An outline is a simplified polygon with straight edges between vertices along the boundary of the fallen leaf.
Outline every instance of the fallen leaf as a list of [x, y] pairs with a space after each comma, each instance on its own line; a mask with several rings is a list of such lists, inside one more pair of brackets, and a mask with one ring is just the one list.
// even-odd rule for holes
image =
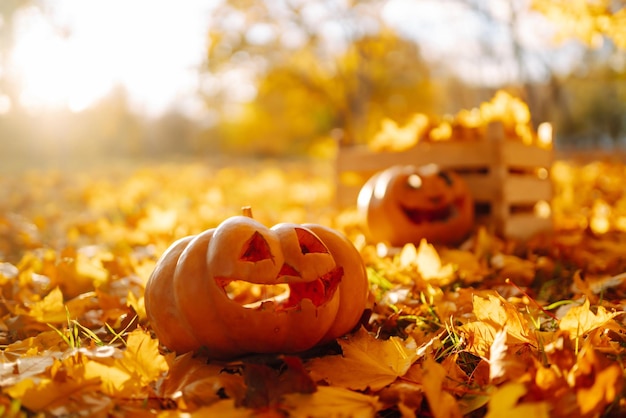
[[609, 313], [604, 307], [600, 306], [597, 307], [597, 313], [594, 314], [590, 309], [590, 304], [588, 299], [585, 299], [582, 305], [576, 306], [572, 306], [565, 315], [559, 322], [559, 329], [569, 332], [572, 338], [577, 338], [582, 336], [594, 329], [599, 328], [604, 326], [620, 313], [617, 312]]
[[25, 379], [12, 386], [5, 388], [4, 392], [14, 398], [18, 398], [26, 409], [37, 412], [64, 403], [70, 396], [75, 397], [83, 393], [97, 390], [101, 387], [99, 377], [91, 378], [85, 378], [84, 356], [70, 356], [62, 361], [56, 360], [50, 368], [50, 374]]
[[376, 412], [380, 409], [381, 405], [377, 397], [356, 392], [338, 387], [334, 387], [320, 386], [316, 392], [311, 394], [292, 394], [286, 395], [282, 404], [292, 417], [325, 418], [342, 418], [346, 417], [359, 418], [367, 418], [375, 416]]
[[548, 402], [535, 402], [519, 403], [519, 400], [528, 392], [523, 383], [509, 382], [500, 387], [491, 394], [491, 399], [488, 405], [488, 411], [485, 418], [499, 418], [503, 417], [512, 418], [550, 418], [550, 408]]
[[424, 382], [423, 383], [424, 392], [432, 414], [436, 418], [461, 418], [461, 413], [459, 407], [454, 397], [443, 389], [444, 381], [447, 377], [445, 369], [430, 356], [426, 356], [422, 366]]
[[576, 390], [576, 396], [577, 402], [580, 412], [583, 416], [597, 416], [609, 405], [615, 400], [616, 396], [621, 393], [624, 384], [622, 367], [614, 363], [609, 363], [601, 358], [591, 346], [586, 345], [581, 352], [577, 366], [570, 371], [569, 378], [570, 383]]
[[0, 387], [11, 386], [16, 384], [22, 380], [38, 375], [44, 372], [47, 368], [51, 366], [55, 360], [53, 356], [49, 355], [44, 355], [42, 356], [26, 356], [10, 362], [0, 362]]
[[414, 244], [410, 243], [403, 246], [399, 256], [400, 267], [412, 267], [416, 269], [421, 278], [429, 282], [433, 282], [442, 286], [450, 283], [454, 278], [454, 266], [450, 263], [443, 265], [437, 251], [433, 245], [422, 239], [417, 250]]
[[126, 348], [123, 353], [123, 357], [118, 360], [120, 368], [126, 371], [134, 377], [135, 383], [141, 387], [154, 382], [168, 370], [168, 365], [164, 356], [160, 354], [157, 340], [151, 338], [150, 334], [146, 331], [141, 329], [134, 329], [128, 336], [126, 343]]
[[416, 348], [411, 346], [411, 342], [402, 341], [399, 337], [392, 337], [388, 340], [378, 340], [361, 327], [357, 332], [344, 339], [339, 339], [343, 354], [316, 358], [308, 362], [306, 366], [315, 380], [322, 380], [337, 386], [357, 390], [364, 390], [368, 388], [374, 391], [379, 390], [396, 380], [400, 376], [404, 375], [411, 365], [417, 358]]
[[63, 295], [60, 288], [56, 287], [48, 293], [43, 299], [30, 305], [27, 314], [29, 315], [39, 322], [44, 323], [57, 324], [66, 322], [68, 320], [67, 311], [65, 307]]
[[220, 363], [211, 363], [201, 356], [194, 356], [193, 351], [171, 359], [168, 372], [157, 386], [157, 395], [166, 399], [171, 399], [179, 403], [185, 409], [195, 409], [209, 405], [221, 399], [220, 392], [232, 399], [238, 404], [242, 404], [246, 389], [242, 375], [238, 372], [229, 372], [227, 365]]
[[314, 393], [317, 389], [316, 385], [310, 376], [303, 367], [301, 360], [297, 357], [286, 356], [270, 363], [272, 365], [249, 362], [244, 362], [243, 369], [243, 375], [246, 386], [246, 392], [241, 405], [254, 409], [265, 408], [279, 403], [286, 394], [295, 393]]

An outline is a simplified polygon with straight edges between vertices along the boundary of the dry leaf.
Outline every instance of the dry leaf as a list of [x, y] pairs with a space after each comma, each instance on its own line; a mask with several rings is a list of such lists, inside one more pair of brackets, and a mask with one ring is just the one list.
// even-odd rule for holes
[[286, 395], [283, 404], [289, 413], [294, 417], [325, 418], [341, 418], [345, 417], [362, 418], [372, 417], [379, 410], [381, 405], [377, 397], [368, 395], [337, 387], [330, 387], [320, 386], [316, 392], [311, 394], [292, 394]]
[[422, 366], [424, 379], [423, 384], [424, 392], [428, 402], [432, 415], [436, 418], [452, 418], [461, 417], [461, 413], [458, 404], [451, 394], [443, 390], [444, 381], [447, 377], [445, 369], [439, 364], [433, 360], [431, 356], [426, 356]]
[[492, 393], [491, 400], [488, 405], [488, 412], [485, 418], [499, 418], [503, 417], [512, 418], [550, 418], [550, 408], [548, 402], [537, 402], [519, 403], [520, 399], [525, 395], [527, 391], [523, 383], [510, 382], [505, 384]]
[[417, 359], [416, 349], [410, 341], [408, 344], [395, 336], [386, 341], [378, 340], [362, 328], [345, 339], [339, 339], [343, 355], [328, 356], [314, 359], [308, 362], [306, 366], [315, 380], [323, 380], [335, 386], [358, 390], [370, 389], [374, 391], [379, 390], [388, 385], [407, 372], [412, 363]]
[[594, 329], [599, 328], [604, 326], [619, 314], [618, 312], [609, 313], [604, 307], [600, 306], [597, 307], [597, 313], [594, 314], [590, 309], [590, 304], [588, 299], [585, 299], [584, 304], [577, 306], [572, 306], [565, 315], [559, 322], [559, 327], [561, 330], [569, 332], [572, 338], [577, 338], [582, 336]]

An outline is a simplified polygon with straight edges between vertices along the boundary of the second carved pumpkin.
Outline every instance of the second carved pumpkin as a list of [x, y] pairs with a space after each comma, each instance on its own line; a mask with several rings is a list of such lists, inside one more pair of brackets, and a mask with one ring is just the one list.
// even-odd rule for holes
[[394, 166], [377, 173], [368, 180], [359, 193], [357, 206], [364, 219], [372, 239], [381, 242], [385, 242], [394, 246], [401, 246], [407, 243], [418, 243], [424, 238], [431, 243], [446, 244], [457, 244], [465, 238], [473, 227], [474, 217], [474, 200], [464, 180], [454, 172], [440, 170], [438, 166], [431, 164], [423, 166]]

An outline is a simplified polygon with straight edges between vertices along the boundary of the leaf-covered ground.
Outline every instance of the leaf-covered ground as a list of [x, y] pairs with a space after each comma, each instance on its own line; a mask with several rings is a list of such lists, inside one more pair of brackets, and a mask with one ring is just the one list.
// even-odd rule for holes
[[[197, 163], [126, 165], [84, 170], [43, 170], [6, 174], [0, 178], [0, 345], [0, 416], [119, 416], [400, 417], [429, 416], [522, 417], [621, 416], [626, 413], [623, 363], [626, 341], [623, 312], [626, 292], [626, 168], [618, 164], [596, 163], [580, 166], [559, 162], [553, 168], [556, 193], [554, 203], [555, 231], [523, 243], [497, 238], [480, 226], [460, 248], [435, 247], [426, 242], [389, 250], [366, 241], [354, 211], [333, 209], [332, 167], [325, 163], [287, 162], [241, 162], [221, 166]], [[209, 361], [200, 354], [175, 357], [161, 349], [146, 319], [143, 301], [144, 285], [159, 256], [175, 239], [207, 229], [240, 212], [243, 205], [252, 205], [256, 219], [270, 226], [280, 221], [322, 223], [344, 231], [360, 250], [368, 269], [371, 291], [371, 309], [358, 330], [334, 343], [296, 356], [251, 356], [228, 362]]]

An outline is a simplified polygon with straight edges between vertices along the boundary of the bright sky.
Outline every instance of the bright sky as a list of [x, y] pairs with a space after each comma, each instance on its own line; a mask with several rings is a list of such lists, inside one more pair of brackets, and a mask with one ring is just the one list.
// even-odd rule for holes
[[17, 43], [11, 60], [13, 71], [20, 75], [21, 91], [20, 101], [31, 108], [66, 106], [73, 111], [80, 111], [109, 93], [114, 86], [121, 85], [128, 91], [131, 103], [137, 110], [155, 115], [175, 104], [193, 113], [201, 106], [192, 99], [197, 85], [196, 70], [206, 49], [207, 14], [214, 0], [187, 0], [176, 3], [166, 0], [44, 0], [45, 7], [53, 13], [53, 25], [35, 8], [24, 11], [18, 19]]

